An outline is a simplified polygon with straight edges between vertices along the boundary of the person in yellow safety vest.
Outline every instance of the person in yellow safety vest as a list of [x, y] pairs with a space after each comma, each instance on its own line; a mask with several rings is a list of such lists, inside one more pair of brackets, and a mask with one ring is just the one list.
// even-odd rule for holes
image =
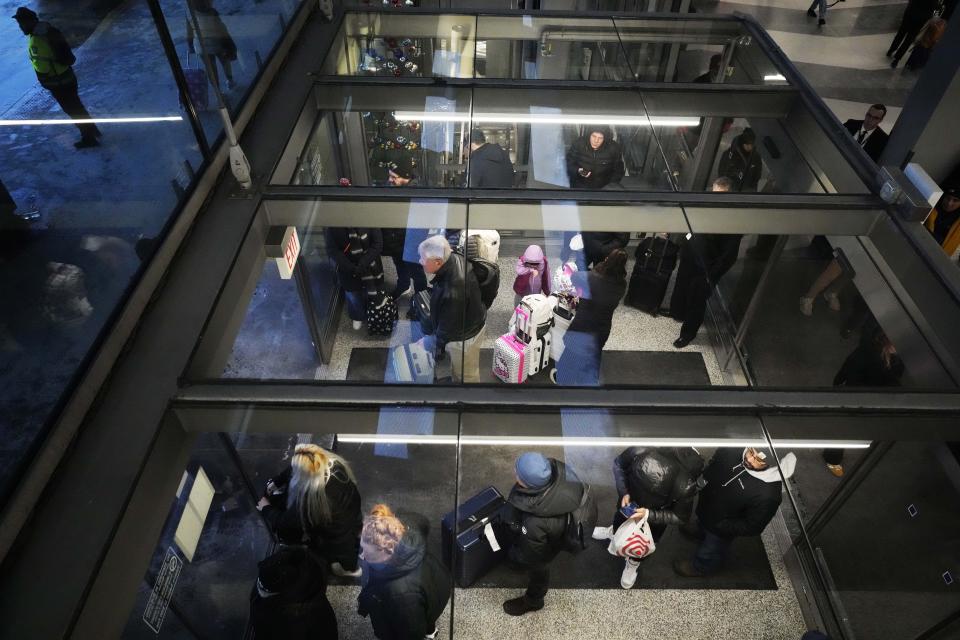
[[951, 259], [960, 248], [960, 186], [952, 186], [946, 188], [942, 197], [925, 222], [926, 227]]
[[[78, 81], [72, 69], [75, 58], [61, 32], [47, 22], [40, 21], [36, 13], [25, 7], [19, 7], [13, 17], [18, 23], [22, 32], [28, 37], [28, 54], [41, 86], [48, 90], [66, 113], [75, 120], [91, 120], [90, 115], [80, 100], [78, 93]], [[90, 122], [76, 123], [82, 138], [73, 145], [79, 149], [98, 146], [101, 133], [94, 123]]]

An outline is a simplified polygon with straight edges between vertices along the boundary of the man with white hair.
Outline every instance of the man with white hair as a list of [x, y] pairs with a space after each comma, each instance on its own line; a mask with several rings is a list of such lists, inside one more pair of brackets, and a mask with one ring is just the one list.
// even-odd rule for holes
[[452, 251], [447, 239], [441, 235], [434, 235], [421, 242], [418, 249], [421, 263], [426, 274], [433, 276], [430, 300], [430, 318], [421, 320], [424, 335], [424, 346], [435, 354], [439, 361], [445, 353], [451, 356], [452, 375], [455, 382], [480, 382], [479, 361], [481, 343], [484, 333], [486, 314], [478, 281], [465, 257]]

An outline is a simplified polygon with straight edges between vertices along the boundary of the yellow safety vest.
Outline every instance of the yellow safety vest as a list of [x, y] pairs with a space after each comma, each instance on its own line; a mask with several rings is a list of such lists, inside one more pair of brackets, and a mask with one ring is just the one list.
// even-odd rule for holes
[[70, 66], [58, 63], [55, 58], [53, 48], [46, 37], [33, 34], [28, 36], [28, 51], [30, 59], [34, 69], [38, 76], [43, 77], [53, 77], [61, 75], [70, 70]]

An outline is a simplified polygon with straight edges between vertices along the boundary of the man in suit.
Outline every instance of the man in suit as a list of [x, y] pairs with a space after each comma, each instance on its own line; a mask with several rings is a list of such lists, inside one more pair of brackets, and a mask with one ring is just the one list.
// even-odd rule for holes
[[878, 126], [883, 119], [887, 110], [884, 104], [872, 104], [867, 111], [863, 120], [848, 120], [844, 123], [845, 127], [873, 161], [878, 161], [888, 141], [888, 134]]

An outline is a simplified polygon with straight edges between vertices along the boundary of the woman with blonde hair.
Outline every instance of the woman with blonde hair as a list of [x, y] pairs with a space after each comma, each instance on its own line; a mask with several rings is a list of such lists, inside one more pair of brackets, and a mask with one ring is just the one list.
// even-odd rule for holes
[[375, 636], [381, 640], [417, 640], [437, 637], [436, 623], [449, 601], [452, 589], [450, 575], [437, 558], [427, 552], [425, 544], [428, 525], [425, 518], [409, 514], [402, 522], [387, 505], [377, 503], [364, 521], [361, 538], [362, 587], [358, 600], [358, 613], [365, 618], [369, 615]]
[[359, 577], [359, 538], [363, 522], [360, 496], [352, 470], [343, 458], [314, 444], [298, 444], [293, 453], [290, 466], [277, 476], [268, 481], [266, 493], [257, 506], [282, 543], [291, 544], [306, 544], [330, 563], [330, 569], [337, 576]]

